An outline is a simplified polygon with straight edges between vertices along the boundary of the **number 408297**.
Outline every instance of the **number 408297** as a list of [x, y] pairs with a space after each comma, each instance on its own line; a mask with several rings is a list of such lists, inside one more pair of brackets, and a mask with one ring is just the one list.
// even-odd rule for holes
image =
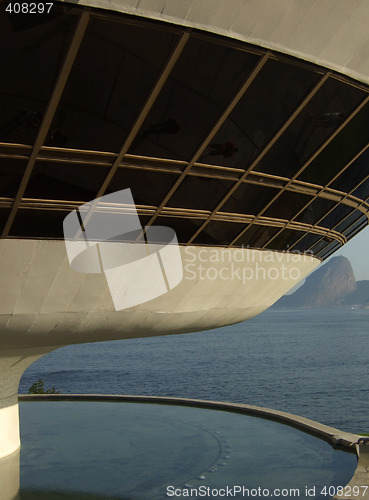
[[53, 2], [45, 3], [41, 2], [35, 3], [27, 3], [9, 2], [5, 10], [10, 13], [15, 14], [42, 14], [44, 13], [49, 14], [53, 6]]

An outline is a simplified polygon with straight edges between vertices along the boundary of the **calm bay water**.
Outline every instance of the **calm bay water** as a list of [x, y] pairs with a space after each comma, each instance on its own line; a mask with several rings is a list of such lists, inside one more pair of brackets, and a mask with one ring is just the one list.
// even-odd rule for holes
[[327, 310], [284, 311], [270, 310], [247, 322], [206, 332], [70, 346], [65, 347], [45, 356], [33, 364], [24, 374], [20, 386], [20, 393], [26, 393], [33, 382], [43, 378], [46, 388], [53, 386], [62, 393], [137, 394], [146, 395], [184, 397], [246, 403], [295, 413], [347, 431], [356, 432], [369, 432], [369, 310], [331, 309]]

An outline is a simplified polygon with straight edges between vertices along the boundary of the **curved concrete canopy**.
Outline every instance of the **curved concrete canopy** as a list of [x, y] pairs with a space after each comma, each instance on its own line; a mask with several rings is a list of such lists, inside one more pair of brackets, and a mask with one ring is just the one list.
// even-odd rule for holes
[[369, 17], [369, 3], [365, 0], [285, 0], [128, 0], [62, 0], [71, 3], [77, 3], [172, 23], [184, 26], [193, 27], [282, 52], [329, 68], [368, 84], [369, 80], [369, 33], [367, 27], [367, 21]]

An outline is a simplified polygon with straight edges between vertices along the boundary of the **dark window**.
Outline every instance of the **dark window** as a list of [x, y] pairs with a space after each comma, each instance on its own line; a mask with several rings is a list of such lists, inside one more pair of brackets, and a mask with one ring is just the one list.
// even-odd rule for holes
[[341, 204], [339, 204], [323, 219], [319, 222], [319, 226], [331, 229], [337, 225], [343, 219], [353, 210], [353, 208], [349, 206]]
[[278, 233], [281, 229], [280, 227], [268, 226], [264, 226], [253, 224], [240, 236], [234, 244], [236, 246], [250, 247], [257, 248], [262, 248], [274, 235]]
[[[369, 175], [369, 150], [367, 150], [355, 161], [330, 185], [331, 188], [346, 192], [349, 192], [355, 188], [365, 177]], [[369, 197], [369, 189], [366, 187], [362, 192], [367, 194]], [[361, 184], [360, 188], [363, 189], [363, 184]]]
[[369, 119], [369, 104], [366, 104], [363, 108], [346, 126], [326, 147], [299, 177], [299, 179], [321, 185], [325, 185], [348, 164], [352, 157], [360, 151], [369, 141], [369, 129], [368, 125]]
[[24, 195], [25, 198], [36, 198], [62, 200], [89, 201], [95, 198], [97, 192], [108, 172], [107, 166], [66, 163], [61, 163], [45, 161], [37, 161]]
[[290, 229], [283, 229], [281, 233], [267, 245], [266, 244], [266, 248], [272, 250], [288, 250], [293, 244], [298, 239], [305, 234], [303, 231], [298, 231]]
[[185, 160], [189, 160], [200, 145], [239, 87], [257, 62], [259, 56], [199, 39], [194, 38], [189, 40], [161, 93], [155, 103], [139, 134], [131, 147], [130, 152], [135, 154]]
[[312, 246], [310, 250], [312, 251], [314, 255], [318, 255], [319, 253], [320, 252], [330, 244], [335, 241], [333, 238], [325, 236], [323, 238], [322, 235], [318, 241]]
[[11, 209], [9, 208], [0, 208], [0, 232], [1, 234], [3, 230], [10, 214]]
[[352, 209], [351, 207], [352, 212], [341, 222], [335, 227], [335, 231], [340, 232], [338, 233], [343, 233], [351, 227], [358, 219], [362, 219], [363, 215], [362, 211]]
[[46, 142], [47, 145], [106, 151], [118, 151], [155, 83], [174, 46], [174, 37], [171, 33], [151, 28], [145, 24], [136, 26], [109, 20], [91, 19], [72, 70]]
[[366, 200], [369, 198], [369, 179], [366, 180], [360, 184], [360, 186], [355, 189], [352, 193], [352, 195], [356, 197], [361, 199]]
[[270, 59], [265, 65], [248, 90], [215, 137], [213, 143], [218, 144], [225, 144], [229, 141], [239, 150], [230, 156], [226, 156], [219, 154], [214, 155], [214, 149], [210, 145], [203, 158], [203, 162], [208, 163], [246, 168], [293, 112], [307, 92], [311, 89], [320, 76], [313, 71], [291, 64]]
[[297, 221], [313, 225], [317, 224], [322, 225], [318, 221], [326, 215], [337, 203], [331, 200], [323, 198], [317, 198], [308, 206], [296, 217], [296, 221]]
[[321, 250], [317, 256], [323, 259], [325, 259], [329, 257], [332, 254], [339, 248], [341, 247], [341, 244], [339, 242], [335, 241], [331, 243], [322, 250]]
[[197, 219], [193, 219], [169, 217], [164, 217], [160, 216], [155, 220], [155, 225], [166, 226], [171, 228], [175, 230], [179, 243], [186, 243], [195, 233], [202, 224], [203, 224], [204, 220]]
[[358, 231], [362, 229], [366, 226], [368, 225], [368, 220], [366, 215], [362, 215], [361, 217], [343, 232], [344, 236], [348, 239], [350, 239], [357, 234]]
[[254, 170], [290, 177], [297, 173], [304, 163], [314, 152], [341, 124], [365, 96], [364, 91], [355, 88], [337, 80], [330, 78], [305, 107], [286, 131]]
[[10, 236], [25, 237], [63, 238], [63, 221], [69, 212], [70, 211], [56, 210], [41, 210], [19, 209], [16, 216], [10, 231]]
[[132, 192], [133, 197], [136, 204], [145, 205], [158, 206], [162, 200], [177, 180], [178, 174], [172, 173], [165, 173], [139, 169], [119, 168], [112, 180], [109, 186], [109, 193], [123, 189], [130, 188]]
[[263, 214], [263, 216], [275, 218], [280, 219], [286, 219], [288, 220], [295, 216], [311, 199], [311, 196], [303, 194], [287, 191], [282, 193]]
[[20, 183], [25, 170], [27, 164], [27, 160], [23, 159], [18, 159], [0, 158], [0, 196], [14, 198], [19, 188]]
[[75, 27], [77, 16], [73, 15], [64, 15], [64, 7], [55, 3], [49, 16], [17, 14], [5, 15], [3, 4], [0, 19], [0, 46], [2, 47], [0, 89], [0, 106], [1, 110], [0, 125], [0, 141], [28, 144], [33, 144], [35, 139], [54, 85]]
[[278, 194], [278, 190], [272, 188], [242, 183], [235, 191], [221, 208], [220, 210], [224, 212], [238, 213], [255, 215], [259, 213], [264, 206], [275, 196]]
[[195, 244], [214, 245], [226, 245], [230, 244], [239, 233], [244, 229], [245, 225], [233, 222], [220, 221], [216, 221], [212, 220], [207, 225], [202, 232], [198, 235], [194, 241]]
[[322, 236], [317, 234], [312, 233], [308, 233], [294, 245], [292, 249], [293, 251], [295, 250], [300, 252], [304, 252], [313, 253], [310, 249], [311, 246], [315, 244], [318, 240], [320, 240]]
[[178, 207], [205, 210], [212, 211], [234, 183], [232, 181], [222, 180], [205, 177], [187, 176], [181, 183], [168, 202], [167, 205], [171, 207]]

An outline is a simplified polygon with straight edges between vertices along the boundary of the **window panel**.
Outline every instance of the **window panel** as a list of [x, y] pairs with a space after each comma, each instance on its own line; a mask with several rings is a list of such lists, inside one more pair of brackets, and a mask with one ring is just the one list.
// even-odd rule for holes
[[356, 197], [361, 199], [366, 200], [369, 198], [369, 179], [368, 179], [362, 183], [359, 187], [352, 192], [352, 195]]
[[2, 233], [3, 230], [10, 214], [11, 209], [9, 208], [0, 208], [0, 232]]
[[167, 226], [175, 230], [177, 236], [178, 242], [184, 244], [193, 236], [200, 226], [204, 221], [200, 219], [174, 218], [176, 217], [164, 217], [160, 216], [155, 220], [155, 225]]
[[325, 236], [326, 237], [324, 237], [317, 241], [317, 243], [312, 246], [310, 250], [312, 251], [314, 255], [318, 255], [319, 253], [320, 252], [333, 242], [335, 242], [335, 240], [333, 238]]
[[[332, 188], [345, 192], [349, 192], [357, 186], [369, 173], [369, 150], [366, 150], [363, 154], [338, 177], [331, 185]], [[369, 194], [369, 190], [366, 189], [362, 192]]]
[[[296, 108], [305, 95], [313, 86], [320, 76], [312, 70], [299, 67], [293, 64], [274, 60], [269, 60], [255, 79], [248, 90], [214, 138], [213, 144], [206, 151], [202, 160], [207, 163], [231, 166], [245, 169], [255, 157], [259, 153]], [[225, 145], [229, 142], [239, 150], [232, 153], [230, 146], [223, 153], [213, 145]]]
[[365, 92], [334, 79], [330, 78], [299, 114], [290, 126], [254, 170], [288, 177], [292, 177], [321, 144], [335, 131], [365, 96]]
[[156, 101], [139, 134], [130, 149], [130, 153], [148, 156], [153, 156], [184, 160], [189, 160], [206, 136], [228, 103], [256, 64], [259, 56], [211, 42], [200, 39], [192, 38], [188, 42], [161, 93]]
[[29, 237], [34, 238], [38, 237], [47, 238], [63, 238], [63, 220], [70, 211], [58, 210], [38, 210], [24, 209], [20, 208], [18, 211], [10, 231], [10, 236], [25, 237]]
[[0, 45], [3, 49], [1, 60], [0, 99], [1, 116], [0, 121], [0, 141], [33, 145], [45, 110], [76, 24], [77, 16], [70, 11], [69, 15], [64, 15], [64, 7], [55, 3], [50, 14], [45, 16], [39, 14], [35, 15], [15, 14], [6, 15], [3, 6], [0, 18]]
[[[329, 211], [338, 203], [324, 198], [317, 198], [296, 217], [296, 221], [297, 221], [309, 224], [314, 225]], [[318, 224], [321, 225], [321, 223]]]
[[274, 250], [288, 250], [290, 246], [292, 246], [295, 241], [305, 234], [303, 231], [298, 231], [290, 229], [283, 229], [283, 231], [273, 240], [266, 246], [267, 249]]
[[198, 235], [194, 241], [195, 244], [214, 245], [226, 245], [230, 244], [233, 240], [244, 228], [246, 224], [234, 223], [236, 222], [217, 221], [211, 220], [207, 225], [202, 232]]
[[357, 220], [362, 218], [363, 214], [361, 211], [352, 209], [351, 207], [351, 213], [340, 223], [335, 227], [335, 231], [342, 233], [352, 225]]
[[322, 250], [321, 250], [317, 256], [324, 259], [328, 258], [328, 257], [341, 247], [340, 243], [336, 241], [334, 241], [328, 245]]
[[352, 238], [358, 231], [362, 229], [366, 226], [368, 225], [368, 220], [366, 215], [362, 215], [361, 217], [357, 219], [354, 223], [343, 232], [344, 236], [348, 239]]
[[359, 152], [369, 141], [369, 129], [367, 125], [369, 120], [369, 104], [367, 104], [326, 147], [299, 177], [299, 179], [321, 185], [327, 184], [339, 171], [343, 169], [353, 156]]
[[176, 181], [179, 175], [175, 173], [165, 173], [139, 169], [119, 168], [117, 171], [110, 184], [108, 192], [114, 192], [123, 189], [130, 188], [132, 192], [133, 197], [136, 204], [145, 205], [158, 206]]
[[280, 227], [268, 226], [263, 226], [254, 224], [241, 236], [239, 237], [235, 243], [235, 246], [251, 247], [256, 248], [260, 248], [264, 246], [274, 235], [278, 233], [281, 229]]
[[324, 218], [320, 223], [319, 221], [319, 226], [331, 229], [332, 228], [334, 227], [345, 217], [353, 210], [353, 208], [349, 206], [341, 204], [340, 204], [325, 217]]
[[46, 144], [55, 146], [108, 151], [118, 151], [155, 83], [173, 48], [175, 40], [171, 33], [152, 28], [145, 24], [136, 26], [104, 19], [91, 19], [49, 133]]
[[309, 253], [313, 253], [312, 250], [307, 250], [319, 240], [321, 239], [321, 235], [316, 234], [312, 233], [307, 233], [304, 237], [293, 246], [292, 251], [305, 252]]
[[36, 198], [62, 200], [89, 201], [95, 198], [97, 192], [109, 170], [106, 166], [66, 163], [61, 163], [45, 161], [38, 161], [35, 166], [23, 197], [28, 198]]
[[222, 207], [221, 211], [234, 213], [238, 213], [256, 215], [278, 192], [278, 190], [273, 188], [254, 185], [243, 183], [236, 190]]
[[171, 207], [178, 207], [195, 209], [212, 211], [221, 199], [222, 199], [234, 183], [231, 181], [203, 177], [187, 176], [182, 182], [178, 188], [174, 193], [168, 202], [167, 205]]
[[303, 194], [287, 191], [285, 191], [280, 195], [264, 213], [263, 216], [281, 219], [286, 219], [288, 220], [295, 216], [298, 212], [303, 207], [311, 200], [311, 196]]
[[27, 160], [21, 159], [0, 158], [0, 196], [14, 198], [19, 188], [20, 183], [26, 167], [27, 165]]

